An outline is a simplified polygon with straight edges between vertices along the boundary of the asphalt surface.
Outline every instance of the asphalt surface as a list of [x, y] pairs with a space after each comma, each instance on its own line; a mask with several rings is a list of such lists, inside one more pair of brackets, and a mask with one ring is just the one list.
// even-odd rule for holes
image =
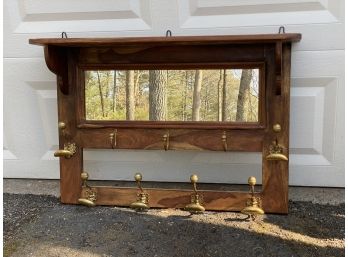
[[47, 257], [60, 256], [80, 256], [84, 257], [111, 256], [155, 256], [160, 257], [181, 256], [219, 256], [223, 257], [236, 256], [260, 257], [267, 256], [281, 257], [314, 256], [344, 256], [344, 204], [336, 205], [322, 205], [309, 202], [290, 202], [290, 215], [266, 215], [253, 222], [245, 220], [245, 215], [231, 212], [207, 212], [201, 215], [189, 216], [185, 211], [166, 209], [162, 210], [152, 209], [146, 213], [137, 213], [127, 208], [104, 207], [100, 206], [92, 208], [74, 205], [60, 205], [58, 198], [51, 196], [4, 194], [4, 256], [43, 256]]

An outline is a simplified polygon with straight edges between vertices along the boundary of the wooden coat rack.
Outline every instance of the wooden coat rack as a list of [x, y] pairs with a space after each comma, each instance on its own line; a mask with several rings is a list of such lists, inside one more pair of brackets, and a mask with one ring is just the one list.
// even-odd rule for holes
[[[124, 188], [101, 186], [90, 187], [86, 185], [86, 173], [81, 177], [83, 170], [83, 148], [116, 149], [147, 149], [170, 150], [182, 149], [199, 150], [262, 152], [262, 191], [254, 195], [262, 199], [262, 208], [269, 213], [288, 213], [289, 100], [291, 43], [301, 40], [301, 34], [283, 34], [217, 36], [146, 37], [138, 38], [51, 38], [29, 39], [30, 44], [43, 45], [46, 64], [51, 71], [57, 75], [58, 95], [59, 143], [60, 169], [61, 203], [77, 204], [81, 194], [93, 195], [92, 205], [107, 205], [128, 206], [137, 199], [138, 188]], [[259, 68], [260, 97], [258, 122], [215, 122], [137, 121], [92, 121], [85, 118], [84, 71], [94, 69], [163, 69], [228, 68], [226, 67], [249, 68]], [[198, 192], [204, 196], [204, 206], [206, 210], [241, 211], [250, 196], [248, 192], [216, 191], [202, 190]], [[159, 208], [183, 208], [191, 199], [192, 190], [160, 189], [146, 189], [149, 206]]]

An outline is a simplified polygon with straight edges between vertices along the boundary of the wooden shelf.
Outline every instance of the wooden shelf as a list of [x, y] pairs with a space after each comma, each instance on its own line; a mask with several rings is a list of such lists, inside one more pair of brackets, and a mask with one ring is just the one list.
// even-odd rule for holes
[[248, 44], [269, 43], [280, 42], [284, 43], [289, 42], [297, 42], [301, 40], [301, 34], [295, 33], [285, 33], [283, 34], [262, 34], [248, 35], [206, 36], [186, 36], [164, 37], [135, 37], [113, 38], [47, 38], [29, 39], [29, 43], [32, 44], [45, 46], [50, 45], [50, 46], [69, 47], [97, 47], [101, 46], [105, 47], [109, 46], [132, 45], [138, 45], [136, 46], [145, 45], [179, 45], [186, 44], [195, 45], [218, 44]]

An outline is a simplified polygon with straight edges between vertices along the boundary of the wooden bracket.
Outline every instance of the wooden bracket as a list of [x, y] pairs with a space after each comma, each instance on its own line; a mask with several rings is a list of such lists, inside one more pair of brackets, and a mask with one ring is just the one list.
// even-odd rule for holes
[[48, 69], [57, 75], [57, 83], [58, 87], [64, 95], [68, 95], [69, 93], [68, 69], [67, 60], [67, 53], [65, 49], [60, 47], [46, 45], [44, 49], [44, 53], [45, 59]]

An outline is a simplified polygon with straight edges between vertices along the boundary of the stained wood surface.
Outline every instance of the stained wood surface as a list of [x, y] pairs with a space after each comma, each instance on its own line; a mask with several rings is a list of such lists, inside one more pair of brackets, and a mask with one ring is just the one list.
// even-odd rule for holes
[[[288, 213], [288, 182], [289, 176], [288, 161], [267, 161], [266, 158], [269, 152], [269, 147], [276, 138], [277, 138], [279, 144], [284, 147], [284, 154], [289, 158], [289, 121], [290, 99], [290, 76], [291, 54], [291, 44], [283, 44], [282, 61], [283, 70], [281, 80], [281, 84], [282, 88], [281, 92], [277, 92], [277, 88], [276, 79], [272, 79], [269, 83], [270, 87], [267, 93], [267, 101], [269, 104], [268, 111], [269, 115], [268, 126], [270, 128], [264, 140], [262, 176], [262, 185], [263, 205], [267, 208], [272, 208], [276, 209], [281, 213]], [[277, 123], [281, 125], [281, 130], [278, 134], [272, 130], [273, 125]], [[271, 77], [275, 78], [275, 70], [269, 71]]]
[[192, 44], [196, 45], [203, 44], [208, 44], [212, 43], [217, 44], [235, 43], [239, 44], [248, 43], [254, 44], [261, 43], [271, 43], [276, 41], [287, 42], [295, 42], [301, 40], [301, 34], [295, 33], [285, 33], [283, 34], [266, 34], [244, 35], [230, 35], [222, 36], [218, 35], [214, 36], [186, 36], [164, 37], [135, 37], [113, 38], [46, 38], [30, 39], [28, 43], [39, 45], [52, 45], [66, 47], [84, 47], [105, 46], [128, 45], [154, 45], [162, 44], [169, 45]]
[[68, 59], [67, 49], [61, 48], [62, 47], [50, 46], [45, 46], [44, 51], [45, 60], [48, 68], [49, 68], [51, 72], [55, 73], [57, 76], [57, 85], [61, 92], [66, 95], [69, 93], [68, 69], [67, 61]]
[[[169, 150], [201, 150], [224, 151], [223, 143], [222, 140], [223, 130], [202, 130], [176, 129], [172, 130], [160, 129], [117, 129], [117, 143], [115, 149], [139, 149], [164, 150], [163, 135], [169, 132]], [[262, 151], [263, 144], [262, 144], [265, 133], [264, 130], [226, 130], [227, 142], [227, 151], [239, 151], [258, 152]], [[77, 135], [74, 139], [81, 147], [86, 148], [112, 149], [112, 144], [109, 136], [115, 129], [83, 129], [79, 130]]]
[[[199, 194], [203, 195], [204, 207], [208, 210], [217, 211], [215, 210], [232, 211], [239, 211], [244, 208], [247, 200], [250, 196], [250, 194], [246, 192], [215, 191], [205, 190], [199, 190]], [[145, 192], [149, 194], [149, 205], [153, 208], [183, 208], [190, 203], [193, 190], [158, 189], [144, 189]], [[112, 205], [128, 207], [131, 203], [136, 201], [136, 195], [140, 191], [136, 188], [100, 187], [93, 187], [97, 192], [97, 198], [96, 205]], [[276, 212], [276, 210], [268, 209], [268, 212]]]
[[212, 43], [208, 45], [157, 45], [150, 46], [142, 45], [131, 45], [112, 47], [92, 47], [80, 48], [79, 55], [79, 61], [81, 69], [109, 69], [115, 67], [112, 69], [185, 69], [212, 68], [216, 69], [233, 68], [256, 68], [265, 61], [264, 48], [266, 44], [247, 44], [237, 45], [229, 44], [221, 45]]
[[[61, 203], [71, 203], [75, 204], [80, 195], [81, 181], [80, 175], [83, 170], [83, 148], [77, 144], [77, 149], [75, 154], [69, 159], [60, 156], [60, 183]], [[59, 145], [60, 149], [64, 149], [64, 143], [75, 143], [74, 139], [78, 133], [76, 125], [75, 113], [70, 111], [75, 109], [77, 103], [74, 96], [77, 87], [72, 87], [70, 93], [66, 95], [61, 91], [57, 89], [58, 97], [58, 121], [65, 122], [66, 124], [66, 134], [59, 132]], [[76, 66], [75, 59], [70, 55], [66, 64], [68, 72], [67, 76], [70, 84], [76, 83], [76, 74], [74, 71]]]

